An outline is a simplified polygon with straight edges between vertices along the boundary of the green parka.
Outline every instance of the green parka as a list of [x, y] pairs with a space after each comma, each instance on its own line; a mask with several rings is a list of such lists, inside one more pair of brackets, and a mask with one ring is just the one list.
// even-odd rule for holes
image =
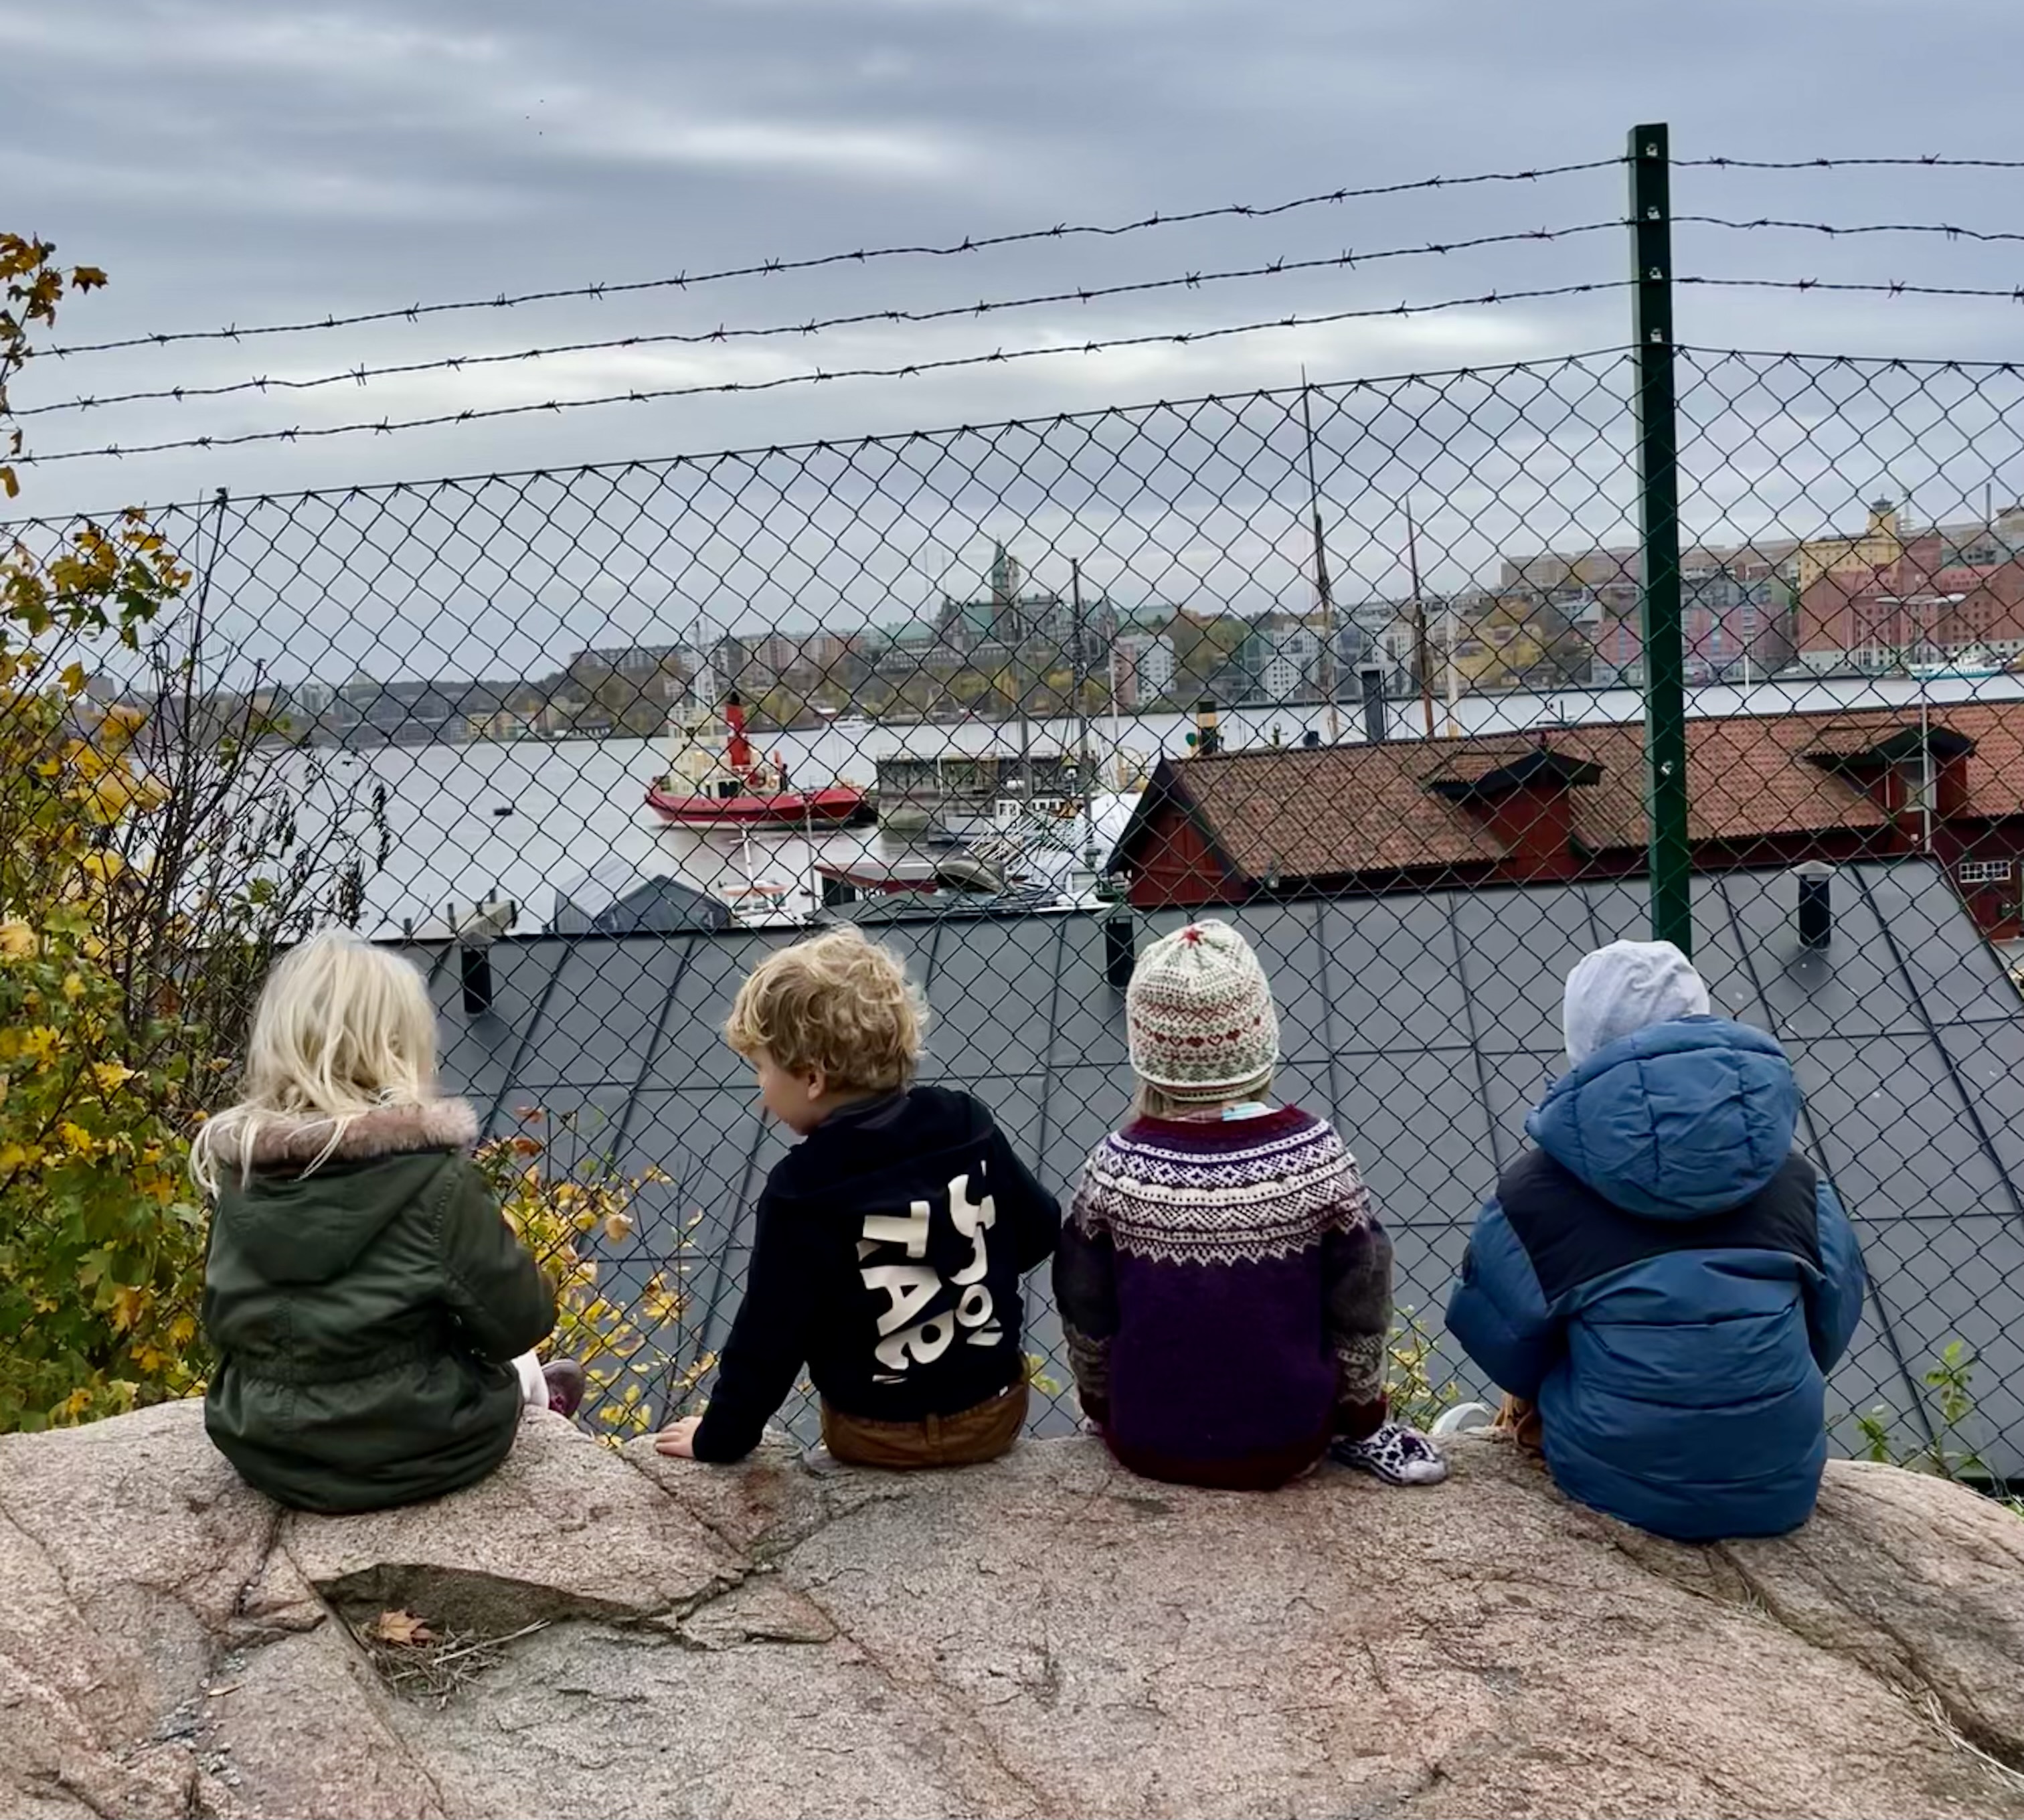
[[503, 1219], [495, 1197], [464, 1151], [477, 1136], [474, 1114], [460, 1101], [376, 1110], [350, 1125], [331, 1158], [304, 1174], [330, 1137], [328, 1125], [262, 1125], [255, 1132], [249, 1175], [239, 1157], [221, 1157], [226, 1173], [211, 1224], [201, 1315], [218, 1359], [205, 1397], [207, 1433], [248, 1482], [287, 1506], [332, 1514], [381, 1508], [439, 1495], [482, 1478], [511, 1449], [523, 1400], [512, 1359], [532, 1349], [552, 1330], [557, 1310], [550, 1285]]

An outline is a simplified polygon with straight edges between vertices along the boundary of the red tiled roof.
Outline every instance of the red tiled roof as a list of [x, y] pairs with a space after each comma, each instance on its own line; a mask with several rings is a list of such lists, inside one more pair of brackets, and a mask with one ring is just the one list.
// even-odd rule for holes
[[[1174, 761], [1167, 771], [1219, 848], [1244, 875], [1260, 879], [1275, 870], [1282, 879], [1470, 865], [1504, 859], [1508, 850], [1480, 816], [1433, 793], [1433, 783], [1476, 779], [1538, 747], [1541, 736], [1507, 736], [1234, 752]], [[1782, 835], [1883, 827], [1886, 814], [1857, 782], [1811, 759], [1854, 757], [1918, 725], [1918, 716], [1898, 708], [1833, 713], [1688, 721], [1689, 833], [1693, 841], [1741, 842]], [[1598, 782], [1571, 790], [1573, 835], [1595, 851], [1641, 849], [1647, 842], [1643, 725], [1635, 723], [1553, 728], [1542, 736], [1549, 750], [1600, 767]], [[2024, 815], [2024, 702], [1934, 706], [1930, 723], [1974, 740], [1966, 813], [1978, 818]]]

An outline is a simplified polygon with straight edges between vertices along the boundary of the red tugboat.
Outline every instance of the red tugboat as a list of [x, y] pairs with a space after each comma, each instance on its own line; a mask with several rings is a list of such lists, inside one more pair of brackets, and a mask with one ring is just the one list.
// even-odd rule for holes
[[[676, 740], [667, 771], [649, 786], [645, 802], [664, 821], [690, 827], [834, 827], [860, 821], [869, 815], [864, 790], [839, 781], [816, 789], [790, 788], [784, 766], [758, 754], [747, 736], [743, 706], [735, 691], [727, 697], [722, 728], [706, 712], [677, 719], [671, 726]], [[721, 751], [713, 747], [718, 732], [728, 732]]]

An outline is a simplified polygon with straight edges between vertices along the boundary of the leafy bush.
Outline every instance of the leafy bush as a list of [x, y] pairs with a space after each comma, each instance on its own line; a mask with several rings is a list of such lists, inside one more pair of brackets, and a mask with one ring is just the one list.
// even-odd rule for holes
[[498, 1194], [506, 1219], [556, 1286], [558, 1326], [541, 1350], [543, 1357], [573, 1357], [584, 1366], [588, 1381], [587, 1416], [615, 1443], [648, 1432], [655, 1426], [657, 1387], [669, 1418], [679, 1412], [717, 1359], [706, 1352], [684, 1361], [689, 1301], [686, 1284], [688, 1234], [701, 1215], [692, 1215], [678, 1236], [674, 1259], [659, 1260], [641, 1289], [622, 1303], [607, 1293], [602, 1279], [607, 1264], [592, 1254], [600, 1239], [607, 1247], [622, 1246], [636, 1235], [636, 1202], [643, 1188], [668, 1181], [658, 1170], [629, 1179], [590, 1149], [573, 1117], [558, 1119], [554, 1139], [533, 1135], [549, 1123], [544, 1112], [532, 1108], [521, 1113], [519, 1133], [480, 1146], [475, 1159]]
[[1978, 1361], [1964, 1342], [1956, 1339], [1948, 1341], [1922, 1379], [1933, 1395], [1931, 1409], [1938, 1419], [1930, 1438], [1906, 1448], [1898, 1443], [1891, 1413], [1881, 1404], [1854, 1416], [1862, 1442], [1861, 1457], [1874, 1463], [1894, 1464], [1956, 1481], [1989, 1479], [1990, 1470], [1968, 1434], [1977, 1413], [1973, 1380]]
[[[226, 1095], [258, 982], [278, 948], [357, 898], [360, 871], [336, 832], [302, 842], [294, 827], [304, 775], [284, 775], [279, 749], [265, 743], [254, 690], [224, 696], [212, 686], [198, 578], [144, 516], [133, 512], [0, 549], [0, 1432], [92, 1418], [198, 1389], [208, 1366], [196, 1323], [207, 1218], [185, 1178], [189, 1135], [206, 1107]], [[52, 325], [62, 297], [105, 282], [88, 266], [61, 275], [50, 244], [0, 233], [0, 418], [8, 383], [29, 359], [29, 330]], [[0, 493], [19, 491], [14, 469], [0, 466]], [[108, 668], [124, 674], [109, 692], [91, 688]]]

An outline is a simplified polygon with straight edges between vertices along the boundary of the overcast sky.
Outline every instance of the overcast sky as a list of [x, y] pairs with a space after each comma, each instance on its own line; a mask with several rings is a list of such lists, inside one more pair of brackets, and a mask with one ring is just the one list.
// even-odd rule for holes
[[[1920, 9], [1836, 0], [1353, 5], [1323, 0], [615, 0], [577, 6], [468, 0], [280, 9], [225, 0], [22, 0], [0, 13], [10, 146], [0, 227], [38, 233], [112, 274], [111, 289], [65, 307], [59, 341], [280, 321], [1032, 228], [1615, 156], [1637, 119], [1670, 121], [1677, 156], [2017, 156], [2013, 16], [1992, 0], [1936, 0]], [[926, 376], [609, 408], [403, 434], [46, 466], [24, 472], [24, 508], [45, 512], [629, 459], [966, 423], [1293, 383], [1538, 359], [1626, 341], [1627, 297], [1611, 292]], [[961, 303], [1619, 218], [1622, 173], [1612, 168], [1522, 186], [1495, 185], [936, 260], [896, 259], [596, 302], [560, 302], [320, 333], [39, 361], [14, 387], [17, 408], [130, 390], [293, 376], [558, 343]], [[276, 394], [31, 416], [39, 451], [359, 420], [940, 358], [1622, 277], [1624, 236], [1615, 228], [1570, 238], [913, 326], [882, 326], [717, 347], [632, 349]], [[2002, 358], [2024, 347], [2024, 310], [2000, 302], [1701, 291], [1679, 298], [1681, 337], [1707, 346]], [[2016, 172], [1678, 173], [1676, 210], [1844, 222], [1939, 222], [2024, 232]], [[2024, 277], [2024, 250], [1889, 236], [1847, 240], [1682, 228], [1681, 272], [2007, 286]]]

